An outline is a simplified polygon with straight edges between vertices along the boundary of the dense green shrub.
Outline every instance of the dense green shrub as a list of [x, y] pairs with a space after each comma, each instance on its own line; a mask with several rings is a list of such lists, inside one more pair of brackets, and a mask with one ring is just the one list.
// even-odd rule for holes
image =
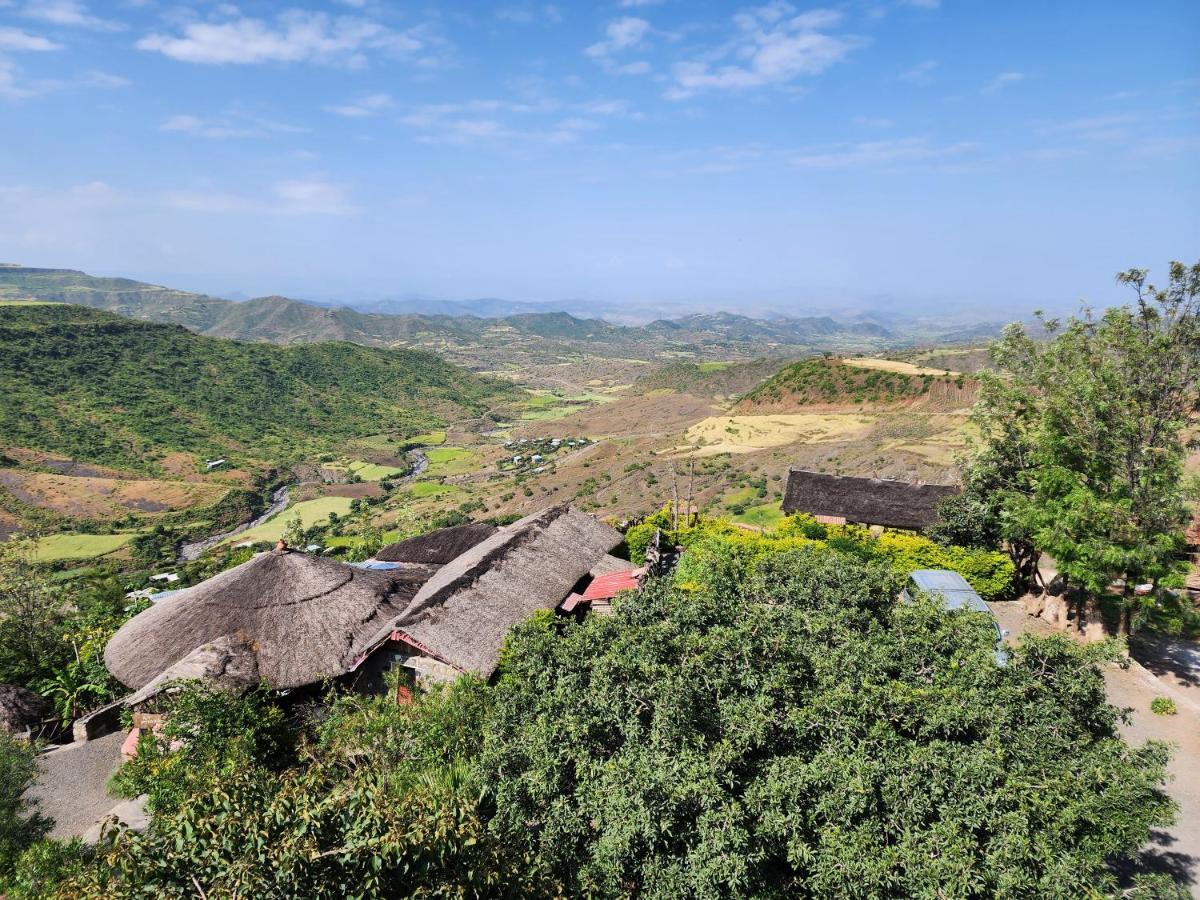
[[544, 862], [572, 896], [625, 897], [1027, 896], [1072, 898], [1113, 887], [1107, 860], [1136, 852], [1154, 826], [1170, 820], [1171, 803], [1161, 792], [1167, 750], [1158, 743], [1131, 750], [1117, 734], [1118, 711], [1107, 705], [1098, 662], [1106, 649], [1084, 649], [1061, 637], [1026, 642], [1005, 668], [995, 665], [993, 625], [979, 613], [941, 611], [934, 603], [894, 604], [895, 574], [884, 559], [861, 561], [819, 545], [783, 546], [710, 538], [687, 555], [674, 584], [660, 584], [615, 605], [615, 614], [556, 629], [544, 623], [524, 626], [512, 636], [485, 736], [482, 775], [496, 805], [491, 831]]
[[36, 771], [35, 750], [28, 742], [13, 737], [0, 728], [0, 883], [8, 876], [21, 853], [50, 830], [52, 823], [35, 810], [31, 810], [23, 796], [32, 783]]

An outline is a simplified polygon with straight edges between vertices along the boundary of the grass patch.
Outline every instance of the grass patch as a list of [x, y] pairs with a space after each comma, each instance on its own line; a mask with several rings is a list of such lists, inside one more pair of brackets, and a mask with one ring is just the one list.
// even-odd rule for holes
[[432, 477], [440, 477], [450, 475], [465, 474], [475, 470], [478, 464], [478, 457], [473, 451], [458, 447], [436, 447], [425, 451], [429, 464], [426, 473]]
[[744, 513], [731, 517], [734, 522], [752, 525], [769, 529], [775, 528], [785, 517], [778, 502], [770, 502], [747, 508]]
[[446, 431], [443, 430], [439, 431], [431, 431], [416, 435], [407, 439], [407, 443], [425, 446], [437, 446], [445, 443], [447, 435]]
[[299, 514], [305, 528], [327, 521], [330, 511], [342, 516], [350, 512], [351, 498], [341, 497], [323, 497], [294, 504], [260, 525], [242, 532], [230, 538], [225, 542], [262, 541], [273, 542], [281, 537], [289, 521]]
[[341, 463], [330, 467], [344, 470], [359, 477], [364, 481], [379, 481], [391, 477], [399, 477], [404, 474], [403, 470], [395, 467], [385, 466], [362, 460], [352, 460], [347, 463]]
[[414, 499], [426, 499], [436, 497], [444, 497], [463, 492], [460, 488], [454, 485], [447, 485], [434, 481], [421, 481], [412, 485], [409, 491]]
[[52, 562], [77, 559], [89, 559], [109, 554], [128, 544], [137, 533], [117, 534], [56, 534], [37, 539], [33, 556], [36, 562]]

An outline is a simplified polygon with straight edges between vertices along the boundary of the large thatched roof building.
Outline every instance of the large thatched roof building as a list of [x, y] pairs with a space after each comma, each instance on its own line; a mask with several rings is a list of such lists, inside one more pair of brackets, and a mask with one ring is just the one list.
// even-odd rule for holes
[[450, 528], [397, 544], [378, 555], [399, 563], [396, 569], [372, 570], [287, 550], [267, 552], [193, 587], [184, 589], [135, 616], [114, 635], [105, 650], [105, 661], [112, 674], [134, 691], [125, 703], [143, 703], [172, 681], [200, 678], [235, 690], [263, 682], [277, 690], [299, 687], [361, 669], [364, 675], [363, 663], [385, 647], [385, 661], [376, 660], [376, 676], [397, 663], [421, 675], [443, 680], [471, 671], [487, 678], [494, 670], [507, 631], [539, 609], [553, 609], [593, 575], [624, 563], [607, 555], [622, 539], [617, 530], [566, 505], [548, 509], [503, 528], [475, 525]]
[[[105, 649], [105, 662], [111, 673], [130, 688], [139, 689], [208, 645], [218, 644], [228, 653], [251, 647], [258, 676], [274, 689], [292, 688], [343, 674], [380, 626], [402, 612], [432, 571], [429, 567], [409, 566], [387, 571], [372, 571], [301, 553], [286, 551], [265, 552], [196, 586], [181, 591], [140, 613], [119, 629]], [[193, 667], [211, 667], [212, 660], [192, 659]], [[248, 671], [251, 661], [242, 659], [235, 668]]]
[[405, 610], [378, 631], [374, 641], [378, 647], [390, 641], [405, 644], [407, 653], [432, 658], [460, 673], [472, 672], [486, 678], [494, 672], [507, 631], [539, 610], [553, 610], [597, 565], [608, 561], [608, 554], [622, 539], [619, 531], [567, 505], [546, 509], [501, 529], [444, 566], [422, 587]]
[[960, 489], [954, 486], [915, 483], [869, 478], [833, 475], [792, 468], [789, 473], [782, 509], [786, 514], [803, 513], [831, 520], [901, 529], [920, 530], [938, 521], [937, 507], [945, 499], [958, 493]]
[[387, 562], [416, 563], [440, 566], [446, 565], [468, 550], [496, 533], [498, 529], [494, 526], [484, 523], [471, 523], [438, 529], [429, 533], [397, 542], [385, 547], [375, 554], [374, 559]]

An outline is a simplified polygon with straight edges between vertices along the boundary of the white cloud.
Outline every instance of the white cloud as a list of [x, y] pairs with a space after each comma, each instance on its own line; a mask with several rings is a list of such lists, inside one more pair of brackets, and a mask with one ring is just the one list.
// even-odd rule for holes
[[931, 161], [959, 155], [974, 148], [975, 144], [971, 142], [961, 142], [945, 145], [935, 145], [922, 136], [902, 139], [844, 144], [823, 148], [814, 148], [792, 157], [790, 161], [793, 165], [805, 168], [837, 168], [880, 165], [890, 163]]
[[495, 17], [499, 20], [515, 24], [531, 24], [542, 22], [553, 24], [559, 24], [564, 20], [561, 8], [554, 4], [536, 4], [527, 2], [499, 7], [495, 11]]
[[[841, 22], [841, 12], [829, 9], [817, 9], [798, 14], [789, 3], [773, 2], [766, 5], [746, 10], [733, 17], [738, 32], [732, 41], [701, 59], [676, 63], [673, 68], [674, 84], [664, 95], [669, 99], [684, 99], [700, 91], [712, 89], [736, 90], [788, 83], [802, 76], [818, 75], [845, 59], [850, 52], [864, 43], [863, 39], [847, 35], [836, 35], [827, 33]], [[720, 63], [723, 58], [732, 61]]]
[[987, 94], [995, 94], [1000, 92], [1009, 86], [1025, 80], [1028, 76], [1022, 72], [1012, 71], [1000, 73], [996, 76], [982, 89], [982, 93]]
[[160, 131], [180, 133], [208, 139], [222, 139], [259, 137], [274, 133], [300, 133], [307, 132], [304, 128], [237, 115], [213, 118], [205, 118], [187, 114], [179, 114], [169, 117], [160, 127]]
[[570, 143], [602, 127], [601, 120], [615, 118], [640, 118], [624, 100], [598, 99], [575, 103], [563, 103], [548, 99], [527, 103], [487, 99], [477, 99], [458, 103], [424, 105], [401, 117], [400, 122], [419, 132], [414, 139], [420, 143], [457, 145], [480, 144], [502, 144], [532, 146]]
[[128, 86], [131, 82], [123, 77], [99, 71], [91, 71], [67, 79], [42, 79], [30, 80], [22, 77], [20, 67], [10, 59], [0, 56], [0, 99], [11, 100], [22, 100], [58, 92], [79, 89], [110, 89]]
[[651, 29], [650, 23], [644, 19], [632, 16], [627, 16], [612, 21], [605, 28], [605, 39], [589, 46], [585, 51], [588, 56], [599, 59], [607, 57], [624, 50], [639, 46]]
[[114, 31], [125, 30], [123, 24], [91, 15], [84, 3], [79, 0], [32, 0], [23, 8], [23, 16], [63, 26], [79, 27], [97, 30]]
[[0, 27], [0, 50], [44, 52], [62, 49], [62, 45], [40, 36], [31, 34], [20, 29], [9, 27]]
[[375, 93], [346, 104], [325, 107], [326, 111], [348, 118], [364, 118], [377, 116], [394, 105], [392, 98], [386, 93]]
[[273, 25], [259, 19], [241, 17], [218, 23], [193, 22], [185, 26], [181, 35], [149, 34], [137, 42], [137, 48], [158, 52], [180, 61], [204, 64], [242, 64], [306, 62], [356, 67], [364, 64], [368, 50], [384, 50], [403, 56], [412, 56], [427, 46], [415, 28], [399, 33], [369, 19], [348, 16], [332, 17], [326, 14], [291, 10], [278, 15]]
[[277, 182], [272, 188], [270, 198], [255, 198], [242, 195], [208, 190], [201, 191], [187, 190], [169, 192], [165, 197], [166, 204], [174, 209], [213, 214], [249, 214], [291, 216], [324, 215], [350, 215], [359, 211], [349, 200], [343, 186], [320, 179], [298, 179]]
[[938, 66], [938, 62], [931, 60], [926, 60], [906, 70], [900, 74], [899, 78], [904, 81], [914, 84], [921, 85], [928, 85], [934, 82], [934, 77], [933, 73]]

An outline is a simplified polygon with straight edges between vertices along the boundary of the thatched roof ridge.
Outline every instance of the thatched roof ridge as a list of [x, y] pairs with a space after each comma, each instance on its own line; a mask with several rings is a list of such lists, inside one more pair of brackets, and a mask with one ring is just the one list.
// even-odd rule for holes
[[433, 570], [429, 567], [407, 566], [397, 570], [371, 571], [303, 553], [272, 551], [257, 556], [198, 585], [186, 589], [136, 615], [115, 634], [105, 649], [105, 661], [111, 673], [128, 686], [138, 690], [201, 647], [224, 638], [246, 642], [253, 648], [260, 677], [273, 689], [292, 688], [342, 674], [365, 647], [364, 639], [375, 633], [380, 622], [393, 620], [404, 609]]
[[251, 642], [240, 636], [224, 636], [212, 642], [198, 647], [178, 662], [170, 666], [140, 689], [122, 700], [128, 706], [137, 706], [165, 690], [174, 682], [201, 679], [213, 686], [238, 694], [251, 690], [260, 683], [257, 655]]
[[49, 702], [34, 692], [18, 685], [0, 684], [0, 728], [14, 734], [20, 734], [35, 731], [50, 714], [51, 710]]
[[937, 507], [945, 499], [958, 493], [960, 489], [956, 486], [925, 484], [820, 473], [792, 467], [789, 474], [782, 510], [789, 514], [800, 512], [818, 516], [841, 517], [848, 521], [897, 528], [920, 530], [939, 520]]
[[392, 629], [401, 631], [461, 671], [490, 676], [498, 663], [500, 648], [509, 630], [539, 609], [554, 609], [576, 583], [621, 541], [620, 533], [595, 518], [564, 504], [536, 513], [506, 527], [443, 567], [423, 586], [403, 613], [377, 636], [382, 641]]
[[471, 548], [495, 534], [498, 530], [495, 526], [482, 523], [470, 523], [440, 529], [391, 544], [375, 554], [374, 558], [381, 561], [417, 563], [441, 566], [449, 563]]

